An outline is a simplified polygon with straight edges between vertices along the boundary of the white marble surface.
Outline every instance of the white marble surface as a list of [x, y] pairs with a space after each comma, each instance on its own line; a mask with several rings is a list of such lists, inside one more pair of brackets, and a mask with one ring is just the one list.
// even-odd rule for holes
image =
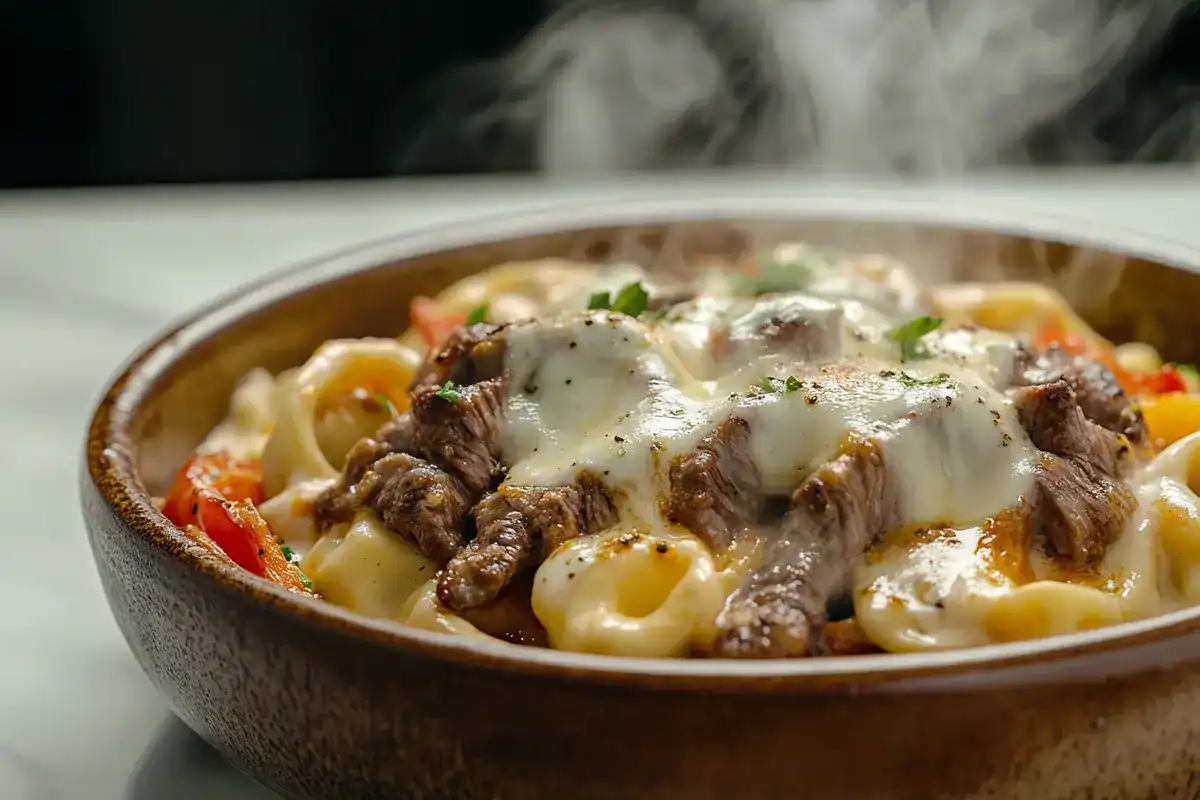
[[[103, 600], [78, 513], [75, 485], [86, 414], [106, 378], [128, 353], [170, 318], [270, 269], [403, 229], [511, 209], [659, 192], [650, 182], [611, 181], [589, 186], [474, 181], [434, 183], [391, 182], [341, 185], [0, 194], [0, 475], [0, 506], [7, 510], [3, 534], [7, 556], [0, 565], [0, 686], [0, 797], [10, 800], [65, 798], [152, 800], [159, 798], [263, 798], [275, 796], [222, 763], [213, 751], [171, 717], [129, 655]], [[1177, 169], [1168, 172], [994, 179], [967, 185], [853, 187], [855, 191], [1081, 218], [1200, 245], [1200, 172]], [[671, 190], [692, 193], [751, 189], [767, 193], [812, 193], [831, 189], [798, 176], [754, 176], [676, 180]]]

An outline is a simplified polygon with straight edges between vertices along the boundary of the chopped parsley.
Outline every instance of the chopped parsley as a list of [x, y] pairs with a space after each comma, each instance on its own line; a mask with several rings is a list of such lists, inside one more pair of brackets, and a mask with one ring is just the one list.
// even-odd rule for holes
[[921, 379], [902, 371], [891, 375], [908, 388], [943, 385], [948, 382], [950, 376], [946, 373], [941, 373], [928, 379]]
[[902, 361], [907, 361], [928, 358], [929, 354], [921, 341], [924, 336], [938, 329], [944, 323], [942, 318], [923, 316], [911, 320], [888, 331], [887, 335], [888, 339], [899, 344], [901, 349]]
[[453, 381], [447, 381], [442, 387], [435, 392], [436, 396], [448, 402], [456, 404], [461, 401], [462, 396]]
[[473, 325], [485, 322], [489, 311], [489, 304], [485, 303], [471, 310], [466, 319], [466, 325]]
[[286, 560], [290, 563], [296, 562], [295, 554], [293, 550], [287, 545], [281, 545], [281, 550]]
[[640, 282], [633, 282], [622, 287], [614, 298], [609, 291], [597, 292], [590, 295], [588, 303], [588, 310], [610, 310], [633, 317], [637, 317], [646, 311], [649, 301], [649, 294]]
[[390, 416], [395, 417], [399, 416], [399, 412], [398, 410], [390, 398], [385, 394], [381, 392], [375, 392], [374, 397], [375, 401], [384, 409], [388, 411]]
[[769, 392], [784, 394], [789, 394], [798, 391], [802, 386], [802, 382], [793, 376], [789, 376], [785, 379], [782, 379], [768, 376], [763, 378], [759, 385], [760, 387]]
[[308, 577], [301, 573], [300, 578], [305, 588], [311, 591], [314, 589], [313, 583]]

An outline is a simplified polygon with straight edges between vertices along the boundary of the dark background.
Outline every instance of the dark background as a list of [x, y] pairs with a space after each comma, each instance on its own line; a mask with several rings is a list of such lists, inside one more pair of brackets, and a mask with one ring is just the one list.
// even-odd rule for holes
[[[429, 111], [414, 100], [414, 91], [445, 67], [499, 55], [527, 33], [544, 13], [545, 0], [225, 0], [0, 0], [0, 187], [126, 183], [348, 178], [388, 174], [395, 151]], [[1195, 16], [1181, 24], [1152, 69], [1161, 73], [1190, 72], [1200, 87], [1200, 27]]]
[[0, 0], [0, 186], [363, 177], [387, 173], [395, 147], [425, 113], [410, 96], [429, 77], [449, 66], [501, 54], [529, 31], [541, 16], [542, 0], [378, 0], [365, 2], [309, 0]]

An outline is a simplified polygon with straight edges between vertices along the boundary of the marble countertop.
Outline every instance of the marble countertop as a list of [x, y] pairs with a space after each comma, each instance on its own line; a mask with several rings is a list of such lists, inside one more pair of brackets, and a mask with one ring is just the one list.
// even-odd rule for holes
[[675, 178], [669, 188], [645, 178], [570, 185], [508, 180], [487, 180], [46, 192], [0, 194], [0, 434], [6, 444], [0, 452], [0, 500], [9, 513], [3, 534], [8, 555], [0, 564], [0, 640], [9, 642], [0, 652], [0, 792], [6, 800], [72, 798], [141, 800], [206, 798], [261, 799], [275, 796], [223, 763], [219, 756], [171, 716], [129, 654], [104, 602], [79, 516], [75, 484], [86, 417], [105, 380], [125, 357], [171, 318], [265, 272], [364, 240], [431, 224], [466, 220], [506, 210], [669, 193], [818, 194], [828, 192], [909, 197], [975, 207], [1078, 218], [1200, 246], [1200, 171], [1176, 168], [1170, 171], [1011, 177], [924, 186], [835, 182], [790, 174]]

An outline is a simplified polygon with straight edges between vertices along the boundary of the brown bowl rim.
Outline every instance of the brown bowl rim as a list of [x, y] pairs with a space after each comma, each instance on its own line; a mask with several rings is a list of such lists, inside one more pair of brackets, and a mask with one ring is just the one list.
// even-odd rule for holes
[[402, 655], [440, 659], [470, 667], [516, 671], [531, 676], [670, 689], [724, 691], [941, 691], [1071, 678], [1101, 678], [1136, 669], [1165, 666], [1199, 656], [1200, 606], [1090, 632], [944, 652], [762, 661], [650, 659], [571, 653], [411, 629], [397, 622], [363, 616], [327, 602], [298, 596], [238, 568], [196, 557], [179, 531], [154, 506], [134, 470], [129, 422], [162, 375], [183, 354], [228, 325], [300, 291], [409, 258], [499, 241], [586, 229], [752, 219], [910, 224], [920, 229], [976, 231], [1066, 243], [1137, 257], [1189, 272], [1200, 272], [1200, 249], [1165, 238], [1069, 218], [980, 207], [951, 207], [940, 201], [882, 198], [853, 192], [819, 193], [809, 196], [717, 192], [698, 200], [675, 192], [641, 193], [622, 199], [564, 204], [494, 214], [472, 220], [439, 224], [365, 243], [278, 271], [221, 296], [173, 324], [143, 345], [121, 366], [98, 400], [88, 428], [83, 472], [114, 516], [145, 543], [217, 590], [232, 591], [305, 624], [350, 635]]

